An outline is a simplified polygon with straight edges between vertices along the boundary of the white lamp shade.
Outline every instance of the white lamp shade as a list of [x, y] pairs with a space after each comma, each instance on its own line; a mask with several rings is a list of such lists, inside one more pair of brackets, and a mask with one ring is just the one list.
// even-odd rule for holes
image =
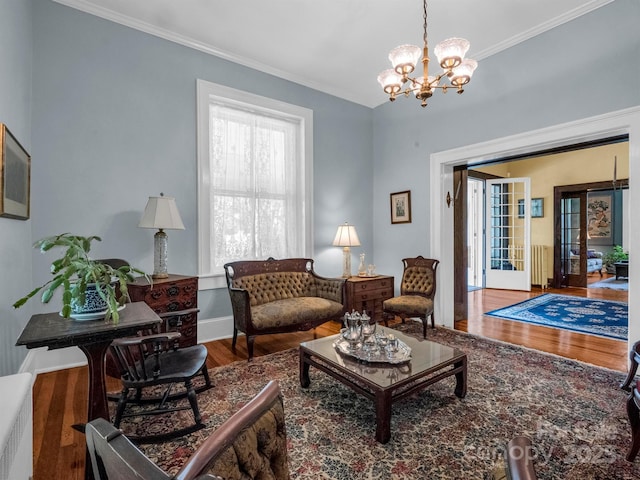
[[451, 83], [455, 86], [460, 86], [464, 85], [469, 82], [474, 72], [478, 65], [477, 61], [470, 59], [465, 59], [459, 66], [454, 68], [451, 78]]
[[335, 237], [333, 243], [334, 246], [340, 246], [344, 247], [359, 246], [361, 245], [356, 231], [354, 226], [349, 224], [345, 222], [345, 224], [339, 226]]
[[391, 50], [388, 57], [392, 64], [395, 71], [402, 75], [411, 73], [414, 69], [420, 58], [423, 50], [419, 47], [414, 45], [401, 45]]
[[142, 228], [167, 229], [177, 229], [184, 230], [185, 228], [180, 216], [174, 197], [158, 196], [160, 197], [149, 197], [145, 210], [138, 226]]
[[377, 77], [379, 83], [382, 87], [385, 93], [390, 94], [394, 93], [398, 93], [401, 89], [402, 85], [402, 76], [397, 73], [392, 69], [387, 69], [379, 74], [378, 79]]
[[457, 38], [453, 37], [445, 40], [441, 42], [434, 48], [434, 52], [438, 60], [440, 66], [445, 69], [449, 69], [457, 66], [461, 63], [470, 47], [470, 42], [462, 38]]

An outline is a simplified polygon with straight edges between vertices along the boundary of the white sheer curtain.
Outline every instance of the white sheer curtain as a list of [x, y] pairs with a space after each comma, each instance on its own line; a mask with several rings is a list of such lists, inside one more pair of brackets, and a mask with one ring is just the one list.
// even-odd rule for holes
[[218, 270], [227, 262], [236, 260], [295, 257], [305, 255], [305, 219], [304, 162], [300, 161], [301, 151], [300, 122], [286, 117], [279, 118], [265, 112], [245, 110], [224, 105], [210, 104], [209, 112], [210, 138], [209, 164], [210, 170], [210, 256], [212, 270]]

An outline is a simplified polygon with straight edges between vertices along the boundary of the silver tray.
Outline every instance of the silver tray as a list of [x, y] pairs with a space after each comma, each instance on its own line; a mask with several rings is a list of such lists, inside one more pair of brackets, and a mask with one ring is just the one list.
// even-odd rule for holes
[[379, 348], [374, 352], [367, 352], [362, 349], [362, 342], [358, 343], [354, 350], [350, 350], [348, 342], [340, 336], [335, 341], [333, 345], [340, 353], [368, 363], [379, 363], [398, 364], [406, 362], [411, 359], [411, 348], [405, 343], [398, 339], [398, 350], [392, 358], [387, 357], [386, 353]]

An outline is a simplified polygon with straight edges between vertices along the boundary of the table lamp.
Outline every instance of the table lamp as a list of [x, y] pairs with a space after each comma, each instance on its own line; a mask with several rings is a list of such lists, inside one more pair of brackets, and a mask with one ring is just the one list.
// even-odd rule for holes
[[350, 246], [359, 246], [361, 245], [356, 231], [354, 226], [345, 222], [344, 224], [339, 226], [335, 237], [333, 243], [334, 246], [343, 246], [343, 278], [349, 278], [351, 275], [351, 259]]
[[173, 197], [165, 197], [162, 192], [159, 197], [149, 197], [145, 210], [138, 226], [142, 228], [149, 228], [158, 229], [158, 231], [154, 236], [154, 271], [151, 278], [158, 279], [167, 278], [167, 255], [168, 239], [167, 234], [162, 230], [169, 229], [175, 229], [184, 230], [185, 228]]

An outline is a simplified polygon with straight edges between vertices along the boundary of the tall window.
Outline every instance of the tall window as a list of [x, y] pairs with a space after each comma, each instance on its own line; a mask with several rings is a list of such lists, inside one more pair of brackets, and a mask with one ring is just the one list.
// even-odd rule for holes
[[311, 234], [312, 112], [306, 109], [199, 80], [198, 84], [199, 244], [199, 271], [202, 288], [224, 287], [223, 266], [228, 261], [309, 256], [312, 249]]

